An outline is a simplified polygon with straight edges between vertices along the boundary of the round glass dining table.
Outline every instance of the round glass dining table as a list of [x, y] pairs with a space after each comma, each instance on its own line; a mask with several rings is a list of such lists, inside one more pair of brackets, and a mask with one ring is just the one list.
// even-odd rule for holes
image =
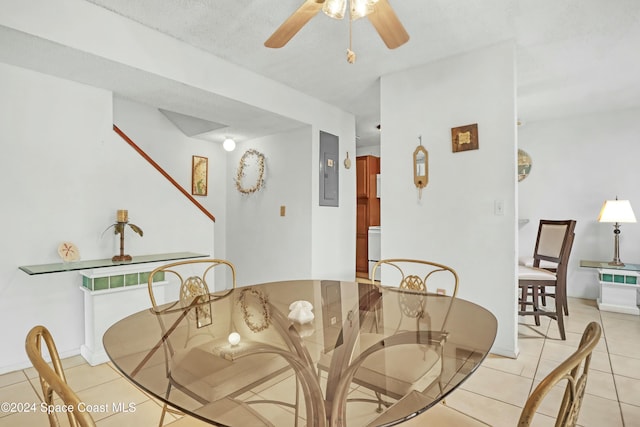
[[113, 364], [131, 382], [174, 409], [215, 425], [245, 427], [250, 425], [344, 427], [396, 425], [426, 410], [443, 399], [475, 371], [491, 349], [497, 332], [497, 319], [485, 308], [462, 299], [355, 282], [324, 280], [296, 280], [261, 284], [204, 295], [189, 301], [179, 301], [136, 313], [117, 322], [108, 329], [103, 338], [104, 347]]

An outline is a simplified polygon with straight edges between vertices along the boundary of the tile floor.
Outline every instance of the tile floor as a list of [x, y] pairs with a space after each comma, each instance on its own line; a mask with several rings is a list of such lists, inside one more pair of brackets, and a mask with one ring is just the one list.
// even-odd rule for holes
[[[518, 359], [513, 359], [490, 355], [476, 373], [447, 399], [447, 404], [495, 426], [515, 426], [520, 410], [532, 388], [554, 367], [576, 348], [584, 327], [592, 320], [602, 323], [604, 334], [594, 353], [586, 395], [578, 424], [587, 427], [640, 427], [640, 317], [599, 311], [592, 300], [569, 299], [570, 315], [566, 320], [567, 341], [560, 341], [556, 322], [547, 320], [539, 327], [533, 326], [533, 318], [521, 318], [519, 328], [521, 354]], [[114, 411], [111, 407], [104, 412], [93, 413], [99, 427], [155, 426], [158, 422], [161, 409], [159, 404], [126, 380], [109, 364], [91, 367], [79, 356], [63, 360], [68, 381], [84, 401], [90, 404], [134, 403], [135, 412]], [[41, 394], [35, 370], [31, 368], [0, 375], [0, 402], [23, 402], [41, 404]], [[46, 415], [38, 410], [30, 413], [9, 413], [0, 411], [0, 426], [48, 426]], [[554, 407], [548, 403], [561, 398], [560, 390], [543, 404], [534, 423], [541, 426], [553, 425]], [[275, 408], [269, 416], [277, 427], [292, 425], [293, 414], [285, 409]], [[282, 378], [281, 381], [273, 381], [255, 393], [259, 394], [291, 388], [284, 385], [292, 378]], [[169, 414], [164, 425], [204, 425], [191, 419], [179, 419]], [[372, 405], [356, 403], [358, 415], [367, 418]], [[364, 392], [356, 387], [352, 391], [353, 397], [364, 397]]]

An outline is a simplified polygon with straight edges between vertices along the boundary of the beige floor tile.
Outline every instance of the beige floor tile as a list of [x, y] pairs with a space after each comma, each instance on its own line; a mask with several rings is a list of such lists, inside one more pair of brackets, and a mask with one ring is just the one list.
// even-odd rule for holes
[[[577, 348], [562, 342], [548, 340], [550, 341], [545, 342], [541, 357], [542, 359], [556, 361], [558, 365], [577, 350]], [[592, 353], [591, 368], [604, 372], [611, 372], [611, 366], [608, 353], [604, 351], [595, 351]]]
[[578, 423], [586, 427], [623, 427], [622, 418], [619, 403], [616, 401], [603, 398], [589, 394], [585, 394], [579, 418]]
[[196, 418], [184, 415], [177, 420], [174, 420], [170, 423], [165, 423], [164, 426], [179, 427], [208, 427], [212, 424], [209, 424]]
[[[0, 427], [8, 427], [31, 426], [48, 426], [49, 424], [46, 412], [41, 412], [39, 409], [34, 412], [25, 412], [17, 413], [2, 417], [0, 415]], [[60, 419], [61, 425], [68, 425], [68, 420]]]
[[279, 374], [272, 378], [258, 385], [251, 390], [255, 393], [259, 393], [291, 377], [294, 375], [293, 371], [286, 371], [286, 372]]
[[613, 372], [615, 374], [637, 379], [640, 380], [640, 358], [633, 358], [612, 354], [610, 356]]
[[[347, 425], [365, 426], [377, 418], [379, 415], [376, 411], [377, 407], [377, 403], [373, 402], [363, 402], [353, 401], [347, 403]], [[372, 395], [370, 393], [357, 390], [353, 390], [349, 395], [349, 399], [371, 399]]]
[[603, 372], [612, 373], [612, 368], [610, 358], [608, 352], [596, 351], [592, 353], [591, 365], [591, 369], [597, 370]]
[[607, 338], [614, 341], [629, 339], [630, 338], [640, 338], [640, 316], [633, 316], [625, 313], [624, 317], [603, 317], [602, 322], [606, 332]]
[[71, 388], [77, 393], [88, 388], [114, 380], [121, 377], [118, 373], [114, 371], [111, 367], [106, 364], [103, 364], [93, 367], [85, 363], [70, 368], [65, 370], [67, 381]]
[[[154, 401], [149, 400], [134, 406], [135, 411], [113, 413], [106, 417], [96, 421], [97, 427], [127, 427], [150, 426], [157, 426], [161, 415], [161, 407]], [[174, 417], [167, 416], [164, 424], [166, 425], [176, 420]]]
[[482, 366], [521, 376], [528, 378], [533, 378], [535, 373], [538, 362], [538, 357], [525, 354], [520, 354], [518, 358], [516, 359], [490, 354], [485, 359], [482, 364]]
[[609, 353], [622, 356], [633, 358], [638, 358], [638, 355], [640, 355], [640, 337], [637, 341], [629, 338], [617, 340], [610, 340], [607, 335], [607, 345], [609, 349]]
[[[561, 340], [559, 330], [557, 324], [554, 322], [549, 328], [547, 339], [546, 341], [557, 342], [571, 347], [577, 349], [580, 343], [582, 336], [584, 330], [577, 332], [573, 332], [565, 330], [566, 340]], [[596, 346], [594, 350], [602, 352], [607, 352], [607, 343], [605, 340], [604, 335]]]
[[471, 415], [476, 418], [495, 427], [512, 427], [517, 424], [521, 409], [519, 406], [513, 405], [468, 391], [462, 389], [458, 389], [447, 398], [447, 405], [448, 405], [466, 414]]
[[[539, 406], [537, 410], [538, 413], [555, 418], [556, 417], [562, 400], [565, 387], [564, 385], [556, 385], [546, 394]], [[532, 394], [535, 390], [535, 389], [539, 384], [541, 380], [535, 380], [534, 383], [534, 390], [532, 390]]]
[[532, 423], [532, 427], [555, 427], [556, 421], [556, 417], [552, 416], [548, 416], [540, 413], [536, 413], [533, 419]]
[[640, 380], [619, 375], [614, 375], [615, 382], [620, 402], [629, 404], [637, 406], [640, 406]]
[[519, 376], [481, 366], [461, 387], [468, 391], [518, 406], [524, 405], [530, 391], [532, 383], [532, 379]]
[[4, 417], [11, 416], [13, 410], [20, 410], [23, 404], [33, 404], [39, 407], [41, 401], [32, 386], [30, 382], [25, 380], [25, 381], [13, 384], [0, 388], [0, 402], [9, 404], [9, 411], [4, 410], [0, 411], [0, 417]]
[[[618, 399], [617, 398], [613, 375], [610, 373], [598, 371], [594, 369], [590, 369], [588, 379], [586, 392], [602, 397], [614, 400]], [[559, 362], [545, 360], [541, 360], [535, 376], [535, 380], [541, 380], [549, 374], [554, 369], [558, 366]]]
[[623, 331], [627, 334], [637, 335], [640, 334], [640, 325], [639, 316], [606, 312], [601, 312], [603, 326], [611, 333], [618, 331]]
[[536, 358], [539, 358], [545, 343], [544, 337], [527, 337], [519, 336], [518, 342], [518, 346], [520, 351], [520, 355], [532, 356]]
[[77, 393], [80, 399], [84, 401], [92, 413], [93, 419], [98, 420], [124, 411], [128, 408], [136, 408], [137, 405], [149, 400], [149, 397], [134, 386], [130, 382], [120, 376], [114, 380], [83, 390]]
[[21, 371], [16, 371], [7, 373], [0, 376], [0, 388], [3, 387], [21, 382], [23, 382], [27, 379], [23, 371], [19, 370]]
[[612, 400], [617, 400], [617, 394], [613, 376], [611, 373], [602, 372], [594, 369], [591, 369], [588, 374], [588, 380], [586, 389], [586, 393]]
[[544, 345], [541, 355], [542, 359], [560, 362], [564, 360], [569, 356], [576, 351], [576, 347], [572, 345], [565, 343], [562, 341], [547, 340]]
[[601, 311], [600, 314], [603, 321], [604, 322], [606, 322], [610, 320], [620, 319], [621, 320], [629, 320], [632, 315], [620, 313], [604, 311]]
[[[291, 404], [295, 404], [296, 388], [296, 380], [294, 375], [291, 375], [286, 378], [278, 382], [267, 388], [265, 388], [258, 392], [254, 391], [256, 394], [264, 399], [269, 399], [276, 400]], [[299, 399], [303, 399], [302, 393], [300, 389]], [[286, 408], [286, 410], [293, 412], [293, 408]]]
[[[75, 356], [69, 357], [61, 360], [63, 366], [63, 370], [67, 371], [65, 370], [81, 365], [85, 365], [89, 366], [83, 357], [79, 355]], [[24, 369], [25, 375], [30, 379], [38, 377], [37, 371], [32, 367]]]
[[[271, 404], [259, 404], [251, 404], [251, 408], [253, 409], [276, 426], [294, 426], [294, 417], [293, 413], [283, 408], [283, 407]], [[304, 420], [303, 422], [298, 425], [304, 425]]]
[[568, 297], [569, 316], [575, 312], [582, 312], [599, 313], [596, 301], [587, 299]]
[[584, 330], [588, 324], [594, 321], [601, 324], [600, 318], [598, 313], [592, 314], [573, 313], [569, 316], [563, 318], [566, 332], [571, 332], [581, 334]]
[[635, 406], [622, 403], [621, 404], [622, 413], [625, 427], [640, 427], [640, 406]]
[[529, 338], [540, 338], [544, 339], [546, 337], [549, 326], [549, 322], [546, 318], [541, 320], [541, 326], [535, 326], [533, 318], [525, 318], [521, 317], [518, 326], [518, 335], [520, 339]]

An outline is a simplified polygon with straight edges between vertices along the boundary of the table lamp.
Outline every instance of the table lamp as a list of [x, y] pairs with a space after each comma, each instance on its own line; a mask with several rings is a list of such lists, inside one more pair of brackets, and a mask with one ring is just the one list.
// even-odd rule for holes
[[609, 200], [605, 201], [600, 212], [598, 219], [599, 222], [603, 222], [614, 223], [614, 258], [608, 265], [624, 266], [619, 257], [619, 247], [620, 223], [635, 223], [636, 219], [634, 213], [628, 200], [618, 200], [616, 197], [616, 200]]

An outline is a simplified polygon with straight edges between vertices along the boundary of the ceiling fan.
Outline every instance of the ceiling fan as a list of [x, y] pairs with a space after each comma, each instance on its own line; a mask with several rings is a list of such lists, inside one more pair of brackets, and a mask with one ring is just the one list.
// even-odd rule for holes
[[[366, 16], [389, 49], [394, 49], [409, 41], [409, 36], [391, 6], [387, 0], [306, 0], [267, 40], [264, 45], [270, 48], [280, 48], [286, 45], [301, 28], [308, 22], [321, 10], [327, 15], [336, 19], [343, 19], [348, 5], [350, 22], [360, 18]], [[347, 59], [352, 64], [355, 60], [355, 54], [348, 48]]]

